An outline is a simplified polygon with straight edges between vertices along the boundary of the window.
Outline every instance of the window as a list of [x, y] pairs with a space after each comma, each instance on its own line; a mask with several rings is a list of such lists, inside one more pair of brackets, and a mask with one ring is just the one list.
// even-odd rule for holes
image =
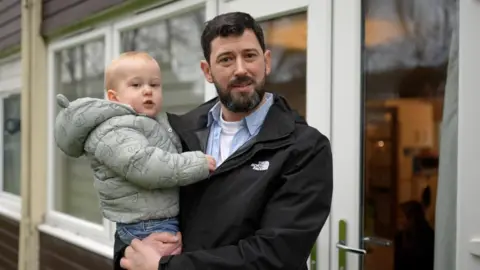
[[0, 212], [8, 217], [19, 220], [21, 215], [20, 210], [21, 201], [20, 197], [21, 191], [21, 110], [20, 102], [21, 98], [20, 92], [21, 86], [21, 67], [20, 60], [17, 56], [5, 60], [0, 63], [0, 121], [2, 124], [0, 129], [3, 135], [0, 140], [0, 144], [2, 148], [0, 152], [1, 177], [0, 178]]
[[[89, 163], [85, 157], [77, 158], [68, 157], [56, 147], [53, 136], [53, 125], [55, 117], [59, 109], [55, 99], [56, 94], [63, 94], [70, 100], [85, 97], [103, 98], [104, 94], [103, 85], [104, 69], [110, 58], [107, 47], [111, 38], [111, 27], [104, 27], [72, 38], [60, 41], [50, 45], [48, 54], [49, 76], [49, 116], [50, 120], [49, 135], [49, 162], [48, 179], [49, 183], [48, 210], [46, 217], [47, 224], [60, 231], [48, 231], [66, 240], [79, 241], [79, 244], [83, 243], [83, 237], [91, 238], [107, 247], [112, 243], [111, 224], [102, 217], [99, 207], [99, 201], [93, 186], [93, 174], [90, 169]], [[100, 253], [109, 255], [108, 248], [104, 248]], [[90, 248], [98, 250], [98, 246]]]
[[121, 52], [130, 51], [145, 51], [151, 54], [160, 64], [162, 73], [163, 95], [163, 110], [173, 113], [184, 113], [188, 111], [204, 101], [204, 91], [205, 81], [199, 66], [200, 61], [204, 58], [200, 43], [200, 37], [203, 30], [205, 17], [204, 7], [169, 19], [161, 20], [142, 26], [127, 30], [121, 32]]
[[[363, 30], [365, 34], [362, 49], [363, 62], [362, 69], [363, 91], [362, 95], [363, 141], [362, 163], [364, 167], [363, 184], [360, 204], [365, 206], [362, 218], [364, 222], [363, 235], [391, 242], [391, 247], [387, 248], [378, 245], [368, 245], [369, 255], [365, 257], [363, 269], [433, 269], [435, 264], [435, 269], [455, 269], [455, 265], [448, 264], [454, 261], [456, 227], [454, 218], [456, 211], [457, 155], [458, 65], [458, 41], [453, 40], [457, 29], [458, 6], [452, 1], [435, 1], [426, 5], [425, 1], [385, 1], [363, 0], [364, 12]], [[410, 258], [411, 250], [422, 250]]]
[[[105, 59], [105, 43], [103, 38], [100, 38], [57, 51], [54, 56], [54, 73], [55, 81], [54, 88], [55, 94], [64, 94], [69, 100], [73, 100], [83, 97], [88, 97], [103, 98], [104, 94], [103, 85], [105, 61], [99, 61], [99, 59]], [[99, 208], [99, 201], [93, 187], [93, 175], [88, 161], [85, 157], [77, 158], [72, 158], [65, 155], [57, 147], [55, 158], [55, 185], [54, 210], [85, 220], [102, 225], [102, 218]], [[56, 106], [55, 116], [60, 107]]]
[[275, 92], [285, 97], [288, 101], [291, 107], [299, 112], [302, 116], [306, 117], [306, 75], [307, 57], [306, 53], [307, 37], [307, 16], [306, 12], [275, 18], [267, 21], [260, 22], [264, 32], [266, 45], [272, 52], [272, 70], [266, 81], [266, 90]]
[[[198, 64], [203, 57], [199, 40], [205, 18], [205, 7], [202, 1], [176, 2], [162, 8], [143, 13], [133, 18], [115, 23], [66, 39], [49, 44], [49, 106], [50, 112], [49, 143], [50, 147], [49, 160], [49, 203], [46, 224], [42, 225], [41, 230], [109, 257], [111, 253], [114, 224], [103, 218], [98, 197], [93, 184], [93, 175], [87, 158], [70, 158], [57, 148], [53, 136], [53, 123], [59, 108], [55, 100], [56, 94], [63, 94], [70, 100], [85, 97], [103, 98], [105, 94], [104, 85], [104, 70], [114, 57], [125, 51], [146, 51], [158, 60], [162, 70], [164, 93], [164, 110], [176, 113], [183, 113], [201, 104], [205, 98], [205, 82]], [[92, 240], [102, 244], [100, 250], [87, 242]], [[175, 10], [185, 9], [187, 5], [191, 5], [182, 13]], [[192, 3], [198, 3], [192, 7]]]
[[20, 94], [13, 94], [3, 99], [3, 128], [4, 126], [3, 135], [3, 191], [9, 193], [16, 195], [20, 195], [20, 179], [21, 165], [21, 140], [20, 117], [21, 103]]

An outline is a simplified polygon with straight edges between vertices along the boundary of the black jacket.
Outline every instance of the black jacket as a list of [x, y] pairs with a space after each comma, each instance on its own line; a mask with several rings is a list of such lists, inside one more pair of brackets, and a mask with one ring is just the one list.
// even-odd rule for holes
[[[294, 270], [307, 269], [306, 262], [314, 243], [330, 212], [332, 192], [332, 158], [329, 140], [317, 130], [308, 126], [304, 120], [291, 110], [284, 99], [275, 95], [273, 104], [258, 135], [243, 146], [224, 162], [207, 180], [182, 188], [180, 192], [180, 220], [183, 243], [183, 254], [176, 256], [166, 256], [161, 259], [159, 269], [173, 270], [222, 269], [283, 269]], [[170, 115], [170, 123], [182, 140], [184, 150], [205, 150], [209, 131], [206, 126], [208, 110], [218, 101], [214, 99], [183, 116]], [[123, 253], [123, 247], [116, 241], [116, 265]]]

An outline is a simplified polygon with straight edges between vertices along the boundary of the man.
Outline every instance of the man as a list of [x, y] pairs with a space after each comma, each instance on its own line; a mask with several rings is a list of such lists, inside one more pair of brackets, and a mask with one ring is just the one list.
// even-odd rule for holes
[[[184, 251], [179, 255], [162, 256], [148, 244], [154, 241], [167, 242], [176, 241], [167, 235], [154, 235], [142, 241], [134, 241], [125, 251], [121, 264], [123, 268], [133, 270], [145, 270], [164, 269], [171, 270], [210, 269], [307, 269], [306, 263], [311, 249], [329, 214], [332, 194], [332, 160], [329, 140], [293, 112], [282, 97], [266, 92], [264, 88], [266, 78], [271, 68], [271, 54], [266, 48], [262, 28], [249, 14], [237, 12], [220, 15], [208, 22], [201, 38], [205, 59], [201, 64], [206, 80], [216, 85], [218, 97], [202, 105], [183, 116], [170, 115], [171, 125], [182, 139], [184, 150], [201, 150], [215, 157], [219, 166], [206, 180], [180, 189], [180, 220]], [[122, 248], [117, 245], [116, 265], [123, 254]], [[156, 242], [164, 248], [175, 249], [178, 245], [169, 245]]]

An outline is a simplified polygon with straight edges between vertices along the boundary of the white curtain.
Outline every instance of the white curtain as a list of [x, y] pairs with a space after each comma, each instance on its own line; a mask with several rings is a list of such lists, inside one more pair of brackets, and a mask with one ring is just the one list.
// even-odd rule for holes
[[436, 210], [435, 243], [435, 270], [455, 270], [456, 241], [456, 226], [457, 214], [456, 210], [457, 192], [457, 152], [458, 130], [458, 89], [459, 85], [458, 80], [459, 73], [458, 66], [458, 23], [454, 23], [450, 51], [447, 79], [445, 90], [442, 125], [441, 129], [439, 170], [438, 189], [437, 193]]

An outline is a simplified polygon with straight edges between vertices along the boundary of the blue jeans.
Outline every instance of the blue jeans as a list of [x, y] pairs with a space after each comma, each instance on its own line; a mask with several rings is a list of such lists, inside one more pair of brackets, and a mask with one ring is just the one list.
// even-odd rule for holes
[[135, 223], [128, 224], [122, 223], [117, 223], [117, 232], [119, 237], [125, 244], [129, 245], [131, 241], [135, 238], [142, 240], [148, 236], [152, 233], [157, 232], [167, 232], [175, 234], [179, 231], [179, 224], [177, 218], [169, 218], [165, 219], [161, 219], [142, 221]]

